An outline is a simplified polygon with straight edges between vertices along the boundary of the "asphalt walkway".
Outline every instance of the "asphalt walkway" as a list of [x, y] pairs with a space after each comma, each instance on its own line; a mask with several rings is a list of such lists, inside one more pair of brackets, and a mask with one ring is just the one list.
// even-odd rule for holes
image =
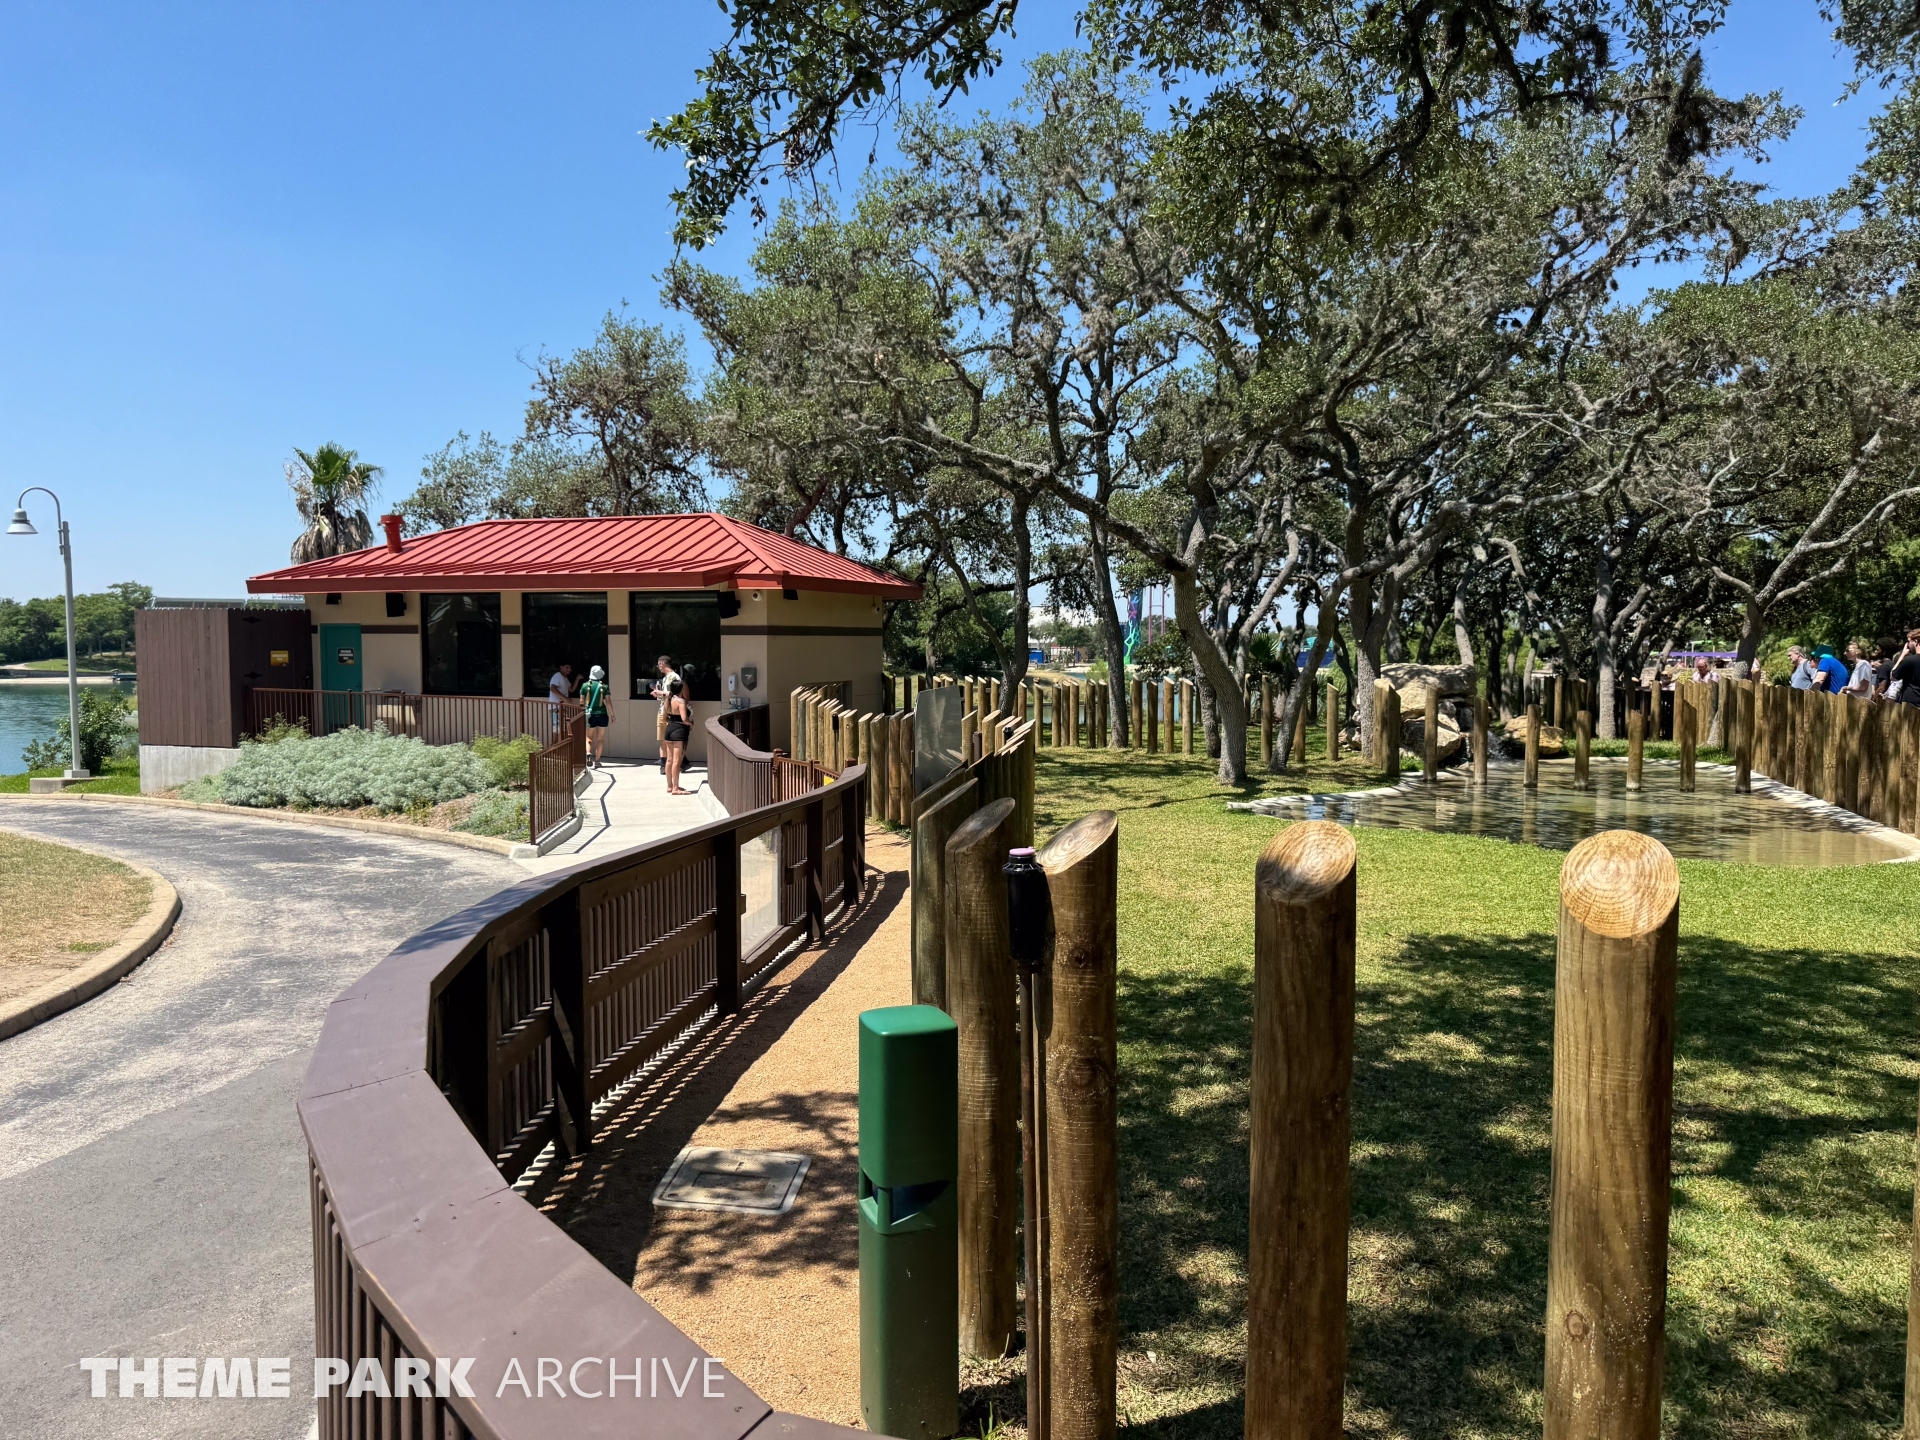
[[[118, 987], [0, 1045], [0, 1436], [63, 1440], [73, 1437], [303, 1437], [310, 1431], [313, 1326], [307, 1161], [293, 1102], [331, 998], [410, 933], [526, 875], [528, 867], [504, 858], [425, 841], [141, 807], [54, 802], [6, 801], [0, 827], [130, 858], [160, 871], [180, 892], [183, 911], [172, 938]], [[89, 1356], [291, 1357], [293, 1399], [92, 1400], [78, 1360]]]

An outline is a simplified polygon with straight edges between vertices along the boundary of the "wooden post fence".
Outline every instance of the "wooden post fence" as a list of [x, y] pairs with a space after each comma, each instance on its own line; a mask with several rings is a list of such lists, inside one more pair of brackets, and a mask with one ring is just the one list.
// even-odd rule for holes
[[1635, 832], [1607, 830], [1578, 844], [1563, 864], [1556, 977], [1550, 1222], [1546, 1330], [1545, 1440], [1659, 1440], [1669, 1220], [1673, 1048], [1679, 879], [1672, 857], [1658, 841]]
[[1627, 769], [1625, 787], [1628, 792], [1638, 791], [1643, 787], [1644, 749], [1647, 713], [1636, 704], [1627, 712]]
[[1159, 753], [1159, 726], [1156, 706], [1158, 686], [1150, 681], [1137, 682], [1144, 721], [1146, 754], [1155, 754]]
[[1756, 688], [1752, 680], [1733, 682], [1733, 743], [1735, 768], [1734, 791], [1738, 794], [1751, 793], [1751, 777], [1755, 759], [1755, 718]]
[[1536, 703], [1528, 706], [1526, 712], [1525, 753], [1523, 780], [1524, 787], [1528, 789], [1538, 789], [1541, 716], [1541, 706]]
[[1341, 1435], [1346, 1349], [1350, 1115], [1355, 993], [1355, 845], [1350, 831], [1329, 821], [1307, 821], [1288, 826], [1267, 846], [1256, 867], [1255, 989], [1250, 1114], [1250, 1166], [1245, 1433], [1249, 1440], [1328, 1440]]
[[1423, 714], [1423, 780], [1430, 785], [1438, 782], [1438, 737], [1439, 693], [1437, 684], [1430, 684], [1427, 689]]
[[1475, 784], [1484, 786], [1488, 780], [1489, 710], [1486, 695], [1476, 692], [1473, 699], [1472, 738], [1472, 753], [1473, 779]]
[[958, 1027], [960, 1344], [965, 1353], [990, 1360], [1009, 1353], [1019, 1315], [1016, 1300], [1020, 1071], [1015, 1012], [1015, 969], [1010, 950], [1002, 863], [1015, 841], [1015, 799], [999, 798], [965, 819], [946, 845], [947, 974], [949, 1009]]
[[1047, 1440], [1113, 1440], [1116, 1435], [1119, 1205], [1117, 1163], [1117, 895], [1118, 819], [1111, 810], [1092, 813], [1059, 832], [1037, 856], [1048, 877], [1055, 937], [1045, 976], [1045, 1096], [1042, 1127], [1046, 1136], [1042, 1295]]
[[970, 779], [937, 795], [929, 790], [930, 803], [913, 823], [911, 837], [912, 884], [909, 892], [912, 1002], [950, 1010], [947, 969], [945, 877], [947, 841], [979, 805], [977, 781]]
[[1189, 757], [1194, 754], [1193, 741], [1193, 711], [1195, 690], [1191, 680], [1183, 679], [1180, 683], [1180, 707], [1182, 730], [1182, 753]]
[[1676, 685], [1674, 691], [1675, 698], [1673, 726], [1679, 750], [1680, 774], [1679, 789], [1684, 793], [1693, 793], [1696, 787], [1696, 708], [1685, 693], [1691, 686]]
[[1388, 685], [1380, 715], [1379, 728], [1383, 759], [1382, 770], [1389, 781], [1398, 781], [1401, 768], [1402, 732], [1401, 698], [1398, 690]]

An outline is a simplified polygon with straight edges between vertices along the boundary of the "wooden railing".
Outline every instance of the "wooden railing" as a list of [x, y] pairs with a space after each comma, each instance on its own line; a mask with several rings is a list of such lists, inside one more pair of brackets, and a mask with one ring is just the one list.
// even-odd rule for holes
[[[1748, 682], [1725, 682], [1739, 707], [1726, 727], [1738, 765], [1743, 747], [1752, 769], [1775, 781], [1872, 820], [1910, 833], [1920, 833], [1920, 707], [1877, 699]], [[1677, 702], [1696, 710], [1708, 686], [1685, 684], [1676, 687]]]
[[816, 762], [796, 761], [781, 753], [752, 749], [719, 717], [711, 717], [705, 722], [708, 735], [708, 784], [715, 797], [730, 814], [738, 814], [770, 804], [801, 798], [823, 787], [830, 772]]
[[575, 781], [585, 767], [586, 755], [585, 721], [583, 715], [576, 713], [565, 719], [563, 732], [549, 745], [529, 758], [528, 778], [530, 840], [537, 845], [574, 814], [576, 806]]
[[771, 752], [771, 710], [769, 705], [761, 704], [739, 709], [722, 711], [716, 718], [721, 726], [740, 740], [750, 749], [765, 752]]
[[[259, 735], [277, 720], [305, 726], [309, 734], [319, 736], [350, 727], [366, 729], [382, 726], [390, 733], [418, 738], [435, 745], [467, 743], [479, 734], [509, 740], [525, 734], [546, 743], [565, 732], [568, 720], [584, 713], [578, 700], [555, 702], [539, 698], [420, 694], [398, 691], [325, 691], [251, 687], [246, 694], [247, 733]], [[584, 765], [584, 747], [578, 760]]]
[[[331, 1005], [298, 1105], [311, 1156], [317, 1355], [355, 1366], [371, 1357], [391, 1376], [395, 1360], [471, 1362], [471, 1394], [347, 1395], [344, 1384], [319, 1401], [319, 1434], [329, 1440], [366, 1436], [507, 1436], [536, 1440], [663, 1433], [698, 1440], [859, 1434], [770, 1409], [510, 1186], [550, 1142], [569, 1154], [591, 1146], [597, 1104], [632, 1104], [614, 1093], [675, 1044], [734, 1011], [777, 969], [794, 944], [842, 922], [863, 899], [865, 768], [855, 766], [834, 787], [505, 889], [407, 940]], [[700, 1380], [681, 1398], [558, 1399], [500, 1383], [512, 1358], [530, 1378], [540, 1357], [581, 1364], [603, 1398], [609, 1355], [625, 1370], [655, 1357]]]

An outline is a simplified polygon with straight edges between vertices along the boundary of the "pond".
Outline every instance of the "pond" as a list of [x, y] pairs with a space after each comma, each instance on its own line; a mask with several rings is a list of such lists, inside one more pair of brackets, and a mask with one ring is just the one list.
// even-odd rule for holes
[[[1678, 857], [1803, 867], [1863, 864], [1920, 857], [1920, 843], [1858, 818], [1761, 793], [1735, 795], [1730, 771], [1701, 768], [1694, 793], [1680, 791], [1678, 766], [1648, 762], [1641, 791], [1627, 792], [1625, 759], [1594, 758], [1591, 789], [1575, 789], [1571, 762], [1542, 765], [1538, 790], [1527, 791], [1519, 764], [1492, 765], [1486, 786], [1476, 786], [1461, 772], [1446, 772], [1431, 789], [1416, 781], [1396, 792], [1257, 801], [1244, 808], [1279, 817], [1328, 819], [1350, 826], [1421, 829], [1492, 837], [1564, 851], [1601, 829], [1630, 829], [1654, 836]], [[1774, 788], [1756, 777], [1756, 793]]]
[[[22, 753], [28, 742], [53, 736], [57, 723], [68, 714], [68, 693], [64, 684], [36, 685], [0, 684], [0, 774], [20, 774], [25, 768]], [[133, 694], [134, 686], [129, 682], [115, 687], [125, 694]]]

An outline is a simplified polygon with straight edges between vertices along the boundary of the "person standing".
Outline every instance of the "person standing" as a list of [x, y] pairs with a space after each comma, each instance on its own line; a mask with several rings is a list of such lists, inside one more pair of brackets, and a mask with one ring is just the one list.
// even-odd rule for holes
[[1812, 688], [1838, 694], [1846, 687], [1851, 678], [1849, 666], [1830, 652], [1820, 654], [1815, 664]]
[[1791, 688], [1798, 690], [1805, 690], [1813, 688], [1813, 677], [1812, 668], [1804, 651], [1797, 644], [1788, 648], [1788, 657], [1791, 668], [1790, 679]]
[[1873, 664], [1865, 658], [1861, 645], [1855, 640], [1846, 645], [1845, 660], [1849, 673], [1849, 677], [1842, 693], [1870, 699], [1875, 692], [1875, 676]]
[[587, 731], [588, 769], [598, 769], [604, 761], [604, 750], [610, 719], [609, 691], [606, 682], [604, 668], [595, 664], [590, 670], [588, 679], [582, 685], [579, 696], [584, 708]]
[[1908, 632], [1906, 645], [1896, 661], [1890, 673], [1888, 692], [1889, 697], [1905, 704], [1920, 705], [1920, 628]]
[[663, 761], [666, 767], [669, 794], [677, 797], [695, 793], [679, 787], [684, 760], [686, 744], [690, 736], [690, 708], [684, 696], [684, 686], [676, 675], [668, 684], [667, 717], [663, 732]]
[[681, 677], [674, 669], [669, 655], [662, 655], [657, 658], [656, 667], [658, 676], [651, 692], [657, 703], [656, 739], [660, 747], [661, 769], [664, 774], [668, 771], [665, 746], [672, 686], [681, 682]]
[[550, 727], [552, 732], [557, 735], [561, 727], [561, 704], [572, 696], [572, 673], [570, 663], [562, 661], [549, 680]]

